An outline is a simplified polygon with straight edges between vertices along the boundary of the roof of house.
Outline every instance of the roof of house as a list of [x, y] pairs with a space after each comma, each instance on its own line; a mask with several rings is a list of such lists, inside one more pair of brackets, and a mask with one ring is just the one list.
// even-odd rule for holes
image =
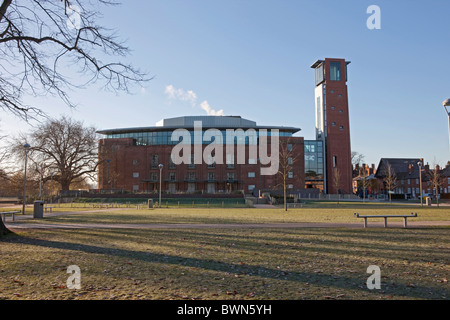
[[389, 164], [391, 166], [391, 170], [396, 175], [398, 180], [412, 179], [419, 178], [419, 167], [418, 163], [421, 162], [423, 163], [423, 159], [419, 158], [382, 158], [378, 166], [376, 173], [376, 178], [382, 178], [386, 177], [387, 173], [386, 172]]

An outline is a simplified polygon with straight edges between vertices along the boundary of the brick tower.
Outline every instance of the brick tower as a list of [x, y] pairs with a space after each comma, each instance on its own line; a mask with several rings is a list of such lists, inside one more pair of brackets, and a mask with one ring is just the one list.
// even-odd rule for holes
[[324, 177], [324, 185], [325, 193], [330, 194], [343, 193], [347, 194], [352, 193], [352, 173], [351, 154], [350, 135], [349, 114], [347, 88], [347, 66], [350, 62], [341, 59], [327, 58], [324, 60], [318, 60], [311, 66], [315, 71], [315, 100], [316, 122], [316, 139], [323, 141], [324, 147], [325, 170]]

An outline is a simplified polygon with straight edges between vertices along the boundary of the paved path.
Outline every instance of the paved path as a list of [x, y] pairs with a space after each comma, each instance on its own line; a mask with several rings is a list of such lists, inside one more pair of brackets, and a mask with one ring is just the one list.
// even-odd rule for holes
[[[47, 223], [43, 222], [37, 223], [28, 222], [24, 223], [24, 220], [29, 220], [33, 219], [33, 215], [16, 215], [14, 223], [9, 216], [5, 224], [10, 230], [19, 229], [89, 229], [93, 228], [102, 229], [188, 229], [211, 228], [236, 229], [267, 228], [363, 228], [363, 222], [359, 220], [351, 223], [322, 223], [310, 222], [288, 223], [253, 223], [231, 224], [198, 224], [184, 223], [144, 224], [106, 224], [84, 223]], [[450, 221], [414, 221], [408, 220], [408, 228], [417, 228], [445, 226], [450, 226]], [[98, 212], [105, 212], [107, 209], [98, 209], [96, 210], [44, 213], [45, 217]], [[374, 222], [368, 221], [368, 228], [384, 228], [384, 222]], [[403, 228], [403, 222], [393, 221], [388, 221], [388, 227], [396, 227]], [[110, 211], [123, 210], [119, 208], [107, 210]]]

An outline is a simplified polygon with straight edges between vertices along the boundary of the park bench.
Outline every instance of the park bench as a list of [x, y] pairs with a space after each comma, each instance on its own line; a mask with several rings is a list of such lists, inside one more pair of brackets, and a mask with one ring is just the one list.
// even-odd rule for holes
[[417, 213], [411, 213], [411, 215], [370, 215], [360, 216], [358, 212], [353, 215], [357, 218], [364, 218], [364, 228], [367, 228], [367, 219], [370, 218], [384, 218], [384, 227], [387, 228], [387, 218], [403, 218], [404, 220], [404, 228], [407, 228], [407, 218], [417, 217]]
[[6, 216], [7, 214], [11, 214], [12, 216], [12, 221], [15, 221], [15, 214], [23, 212], [19, 210], [20, 211], [14, 211], [4, 212], [0, 212], [0, 214], [2, 217], [4, 223], [6, 220]]
[[47, 212], [47, 210], [50, 210], [50, 214], [51, 213], [53, 208], [56, 208], [53, 206], [44, 206], [44, 211]]

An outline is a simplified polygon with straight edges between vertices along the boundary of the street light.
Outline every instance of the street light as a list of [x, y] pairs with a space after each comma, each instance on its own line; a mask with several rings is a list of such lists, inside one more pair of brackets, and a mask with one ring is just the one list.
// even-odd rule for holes
[[25, 155], [24, 174], [24, 180], [23, 199], [23, 203], [22, 212], [23, 216], [25, 214], [26, 196], [26, 180], [27, 162], [27, 157], [29, 150], [31, 146], [27, 143], [25, 144], [24, 145]]
[[423, 208], [423, 199], [422, 182], [422, 169], [421, 169], [423, 164], [422, 161], [420, 161], [418, 162], [419, 170], [419, 174], [420, 190], [420, 197], [421, 205]]
[[450, 107], [450, 99], [447, 99], [442, 103], [445, 110], [449, 118], [449, 144], [450, 142], [450, 111], [446, 108], [449, 107]]
[[159, 164], [159, 166], [158, 166], [160, 170], [160, 179], [159, 196], [159, 208], [161, 208], [161, 201], [162, 185], [162, 174], [163, 164]]

